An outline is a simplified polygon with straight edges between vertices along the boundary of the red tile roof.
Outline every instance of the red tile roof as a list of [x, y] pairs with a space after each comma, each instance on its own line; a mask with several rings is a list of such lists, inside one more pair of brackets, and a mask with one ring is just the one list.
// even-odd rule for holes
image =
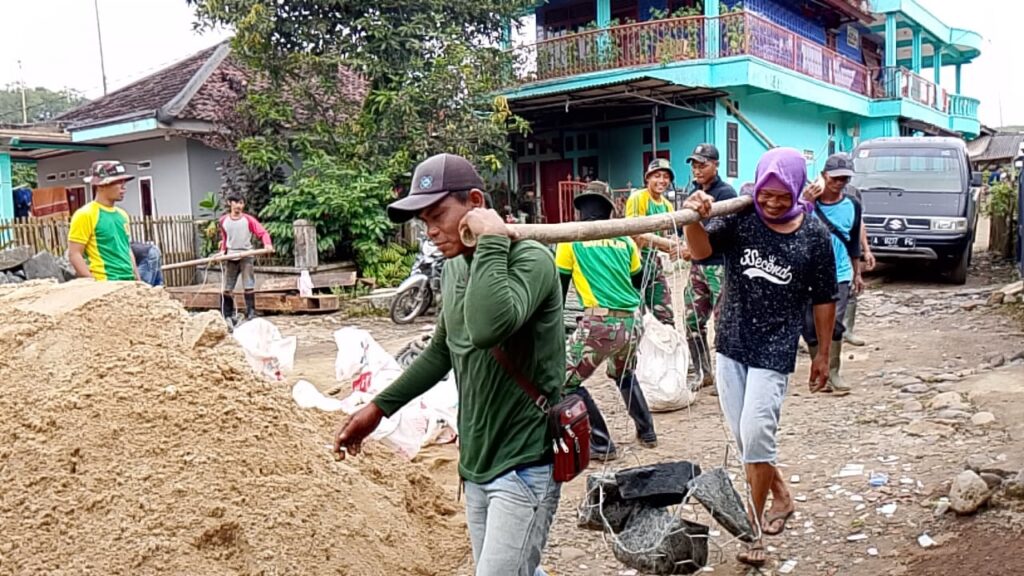
[[[72, 129], [137, 118], [156, 117], [163, 122], [182, 120], [209, 122], [218, 129], [203, 139], [210, 145], [221, 148], [233, 148], [232, 135], [224, 130], [237, 124], [237, 105], [244, 98], [255, 75], [231, 57], [229, 45], [225, 42], [211, 47], [121, 89], [69, 111], [56, 119]], [[361, 103], [368, 90], [368, 83], [357, 74], [345, 68], [338, 68], [338, 90], [333, 94], [323, 94], [319, 101], [325, 103], [324, 109], [333, 110], [339, 102]]]

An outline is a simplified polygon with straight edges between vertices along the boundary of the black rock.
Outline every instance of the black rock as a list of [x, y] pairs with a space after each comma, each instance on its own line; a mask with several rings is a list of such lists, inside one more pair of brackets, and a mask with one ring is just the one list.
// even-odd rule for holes
[[586, 497], [577, 509], [577, 525], [581, 528], [602, 531], [608, 529], [617, 534], [624, 529], [628, 520], [640, 507], [639, 502], [629, 502], [623, 499], [614, 473], [597, 472], [588, 475], [586, 485], [587, 490]]
[[630, 519], [624, 531], [618, 535], [613, 547], [613, 553], [620, 562], [643, 573], [662, 574], [691, 574], [699, 571], [707, 564], [709, 527], [677, 517], [662, 508], [641, 507]]
[[646, 505], [654, 507], [663, 507], [681, 503], [688, 492], [688, 484], [691, 479], [701, 474], [700, 466], [683, 460], [620, 470], [615, 475], [618, 486], [623, 498], [627, 500], [639, 501]]
[[742, 499], [731, 483], [727, 471], [723, 468], [717, 468], [709, 472], [698, 476], [689, 483], [690, 493], [712, 516], [720, 525], [733, 535], [746, 542], [752, 542], [754, 531], [750, 524]]

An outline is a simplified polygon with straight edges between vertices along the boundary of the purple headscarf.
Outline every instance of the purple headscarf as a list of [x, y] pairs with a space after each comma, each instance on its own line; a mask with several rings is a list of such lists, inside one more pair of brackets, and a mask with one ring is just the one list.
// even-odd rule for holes
[[[756, 169], [755, 180], [753, 187], [754, 204], [756, 212], [763, 221], [773, 223], [782, 223], [787, 222], [800, 215], [810, 213], [813, 209], [813, 204], [807, 202], [802, 199], [802, 192], [806, 184], [806, 161], [800, 152], [791, 148], [775, 148], [765, 153], [760, 159]], [[781, 182], [785, 189], [789, 191], [793, 201], [790, 209], [783, 216], [773, 219], [764, 214], [757, 200], [758, 193], [768, 182]]]

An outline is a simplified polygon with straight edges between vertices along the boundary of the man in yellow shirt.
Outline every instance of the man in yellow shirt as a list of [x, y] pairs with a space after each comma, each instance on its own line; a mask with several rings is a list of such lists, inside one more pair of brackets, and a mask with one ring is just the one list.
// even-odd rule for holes
[[[671, 291], [664, 273], [658, 250], [667, 253], [674, 259], [682, 252], [677, 239], [666, 239], [661, 243], [656, 244], [651, 240], [644, 237], [633, 237], [640, 249], [643, 266], [643, 303], [662, 324], [674, 326], [674, 312], [672, 306]], [[639, 217], [667, 213], [673, 211], [673, 206], [665, 196], [674, 181], [674, 173], [668, 159], [658, 158], [649, 163], [644, 179], [646, 187], [631, 194], [626, 204], [625, 218]]]
[[125, 198], [125, 183], [135, 178], [127, 174], [123, 165], [116, 161], [98, 161], [93, 163], [89, 176], [84, 181], [93, 186], [95, 199], [75, 212], [71, 221], [69, 233], [69, 260], [78, 277], [91, 278], [102, 281], [130, 281], [139, 279], [136, 265], [130, 245], [129, 217], [124, 210], [115, 207], [115, 203]]
[[[584, 314], [568, 344], [566, 359], [566, 391], [578, 393], [587, 405], [591, 426], [591, 451], [597, 459], [607, 461], [617, 457], [617, 452], [601, 412], [583, 384], [607, 359], [607, 376], [615, 381], [635, 427], [637, 439], [642, 446], [652, 448], [658, 446], [653, 419], [644, 395], [635, 375], [636, 347], [640, 335], [636, 321], [636, 313], [641, 303], [638, 291], [641, 279], [641, 264], [635, 242], [629, 236], [610, 239], [565, 243], [557, 245], [555, 262], [560, 274], [564, 300], [570, 281], [574, 284], [584, 307]], [[584, 221], [608, 220], [614, 208], [607, 184], [595, 181], [573, 200]]]

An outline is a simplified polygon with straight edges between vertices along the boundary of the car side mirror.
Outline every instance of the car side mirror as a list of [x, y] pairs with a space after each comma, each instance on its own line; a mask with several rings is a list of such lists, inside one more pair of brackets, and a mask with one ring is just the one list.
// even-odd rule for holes
[[971, 176], [970, 183], [971, 187], [978, 187], [982, 186], [982, 174], [978, 172], [973, 172]]
[[1014, 161], [1014, 165], [1017, 170], [1019, 171], [1023, 169], [1024, 169], [1024, 158], [1019, 158]]

